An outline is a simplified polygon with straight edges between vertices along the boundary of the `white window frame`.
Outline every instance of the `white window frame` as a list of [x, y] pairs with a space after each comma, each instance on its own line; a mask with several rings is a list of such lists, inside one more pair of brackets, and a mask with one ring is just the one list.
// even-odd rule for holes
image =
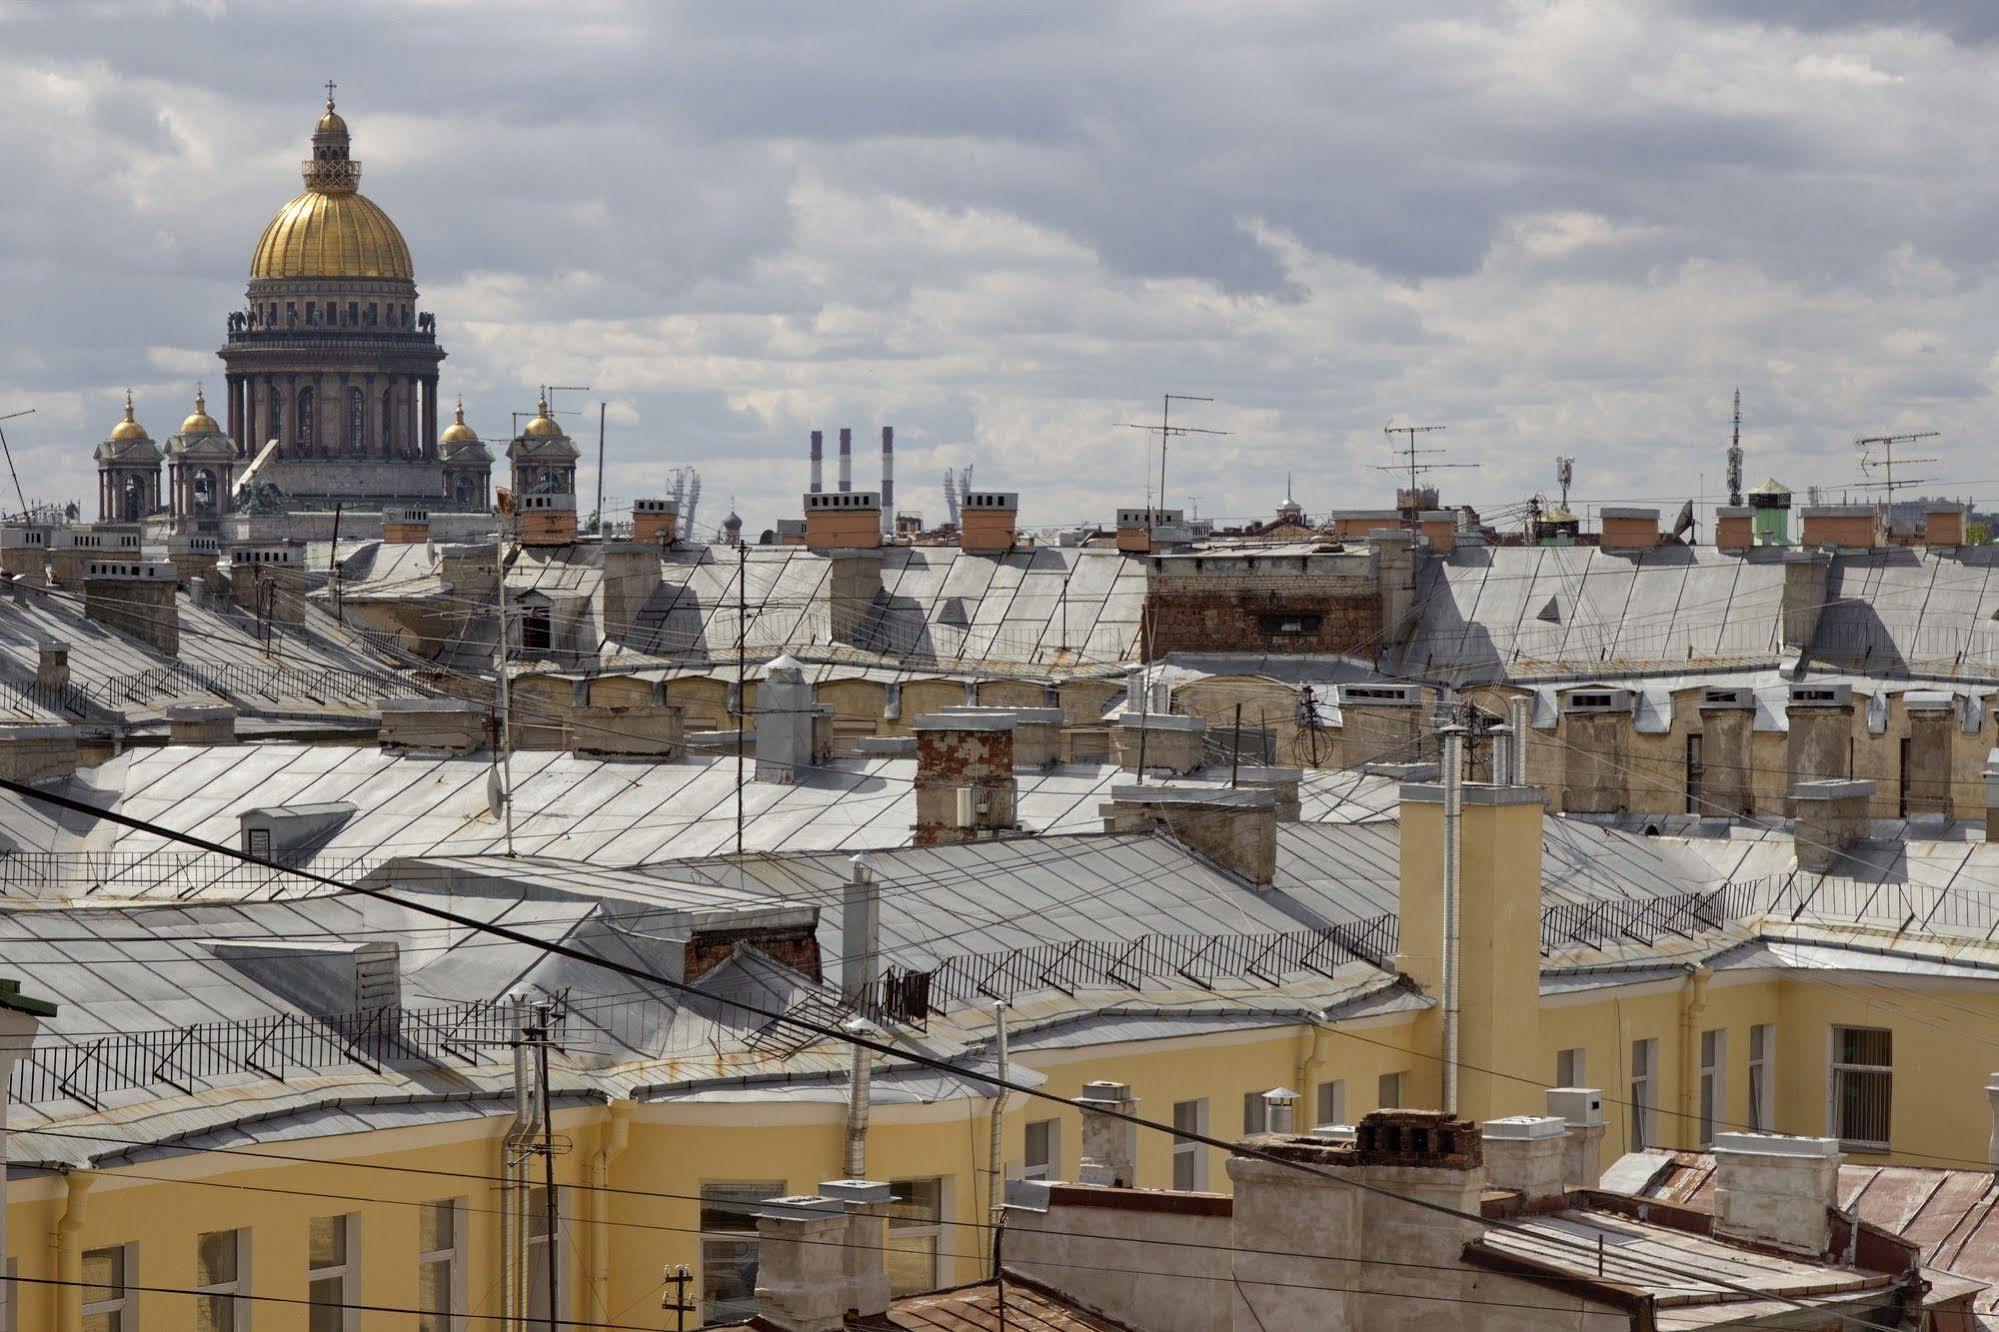
[[1659, 1038], [1643, 1038], [1632, 1041], [1629, 1087], [1628, 1151], [1641, 1151], [1655, 1141], [1657, 1129], [1657, 1110], [1656, 1097], [1658, 1070]]
[[[699, 1260], [693, 1294], [694, 1301], [703, 1306], [699, 1312], [705, 1321], [711, 1318], [706, 1306], [708, 1299], [707, 1243], [746, 1244], [755, 1250], [760, 1244], [753, 1213], [744, 1212], [750, 1224], [746, 1230], [700, 1230], [697, 1236], [697, 1256]], [[698, 1186], [702, 1206], [736, 1207], [748, 1200], [708, 1198], [709, 1191], [727, 1189], [759, 1193], [764, 1199], [787, 1196], [787, 1184], [783, 1179], [764, 1181], [735, 1178], [701, 1180]]]
[[[338, 1216], [343, 1223], [343, 1262], [316, 1268], [311, 1266], [309, 1243], [311, 1221], [324, 1218], [308, 1219], [307, 1294], [309, 1300], [312, 1282], [339, 1278], [343, 1332], [360, 1332], [360, 1310], [355, 1307], [360, 1298], [360, 1267], [359, 1263], [360, 1213], [350, 1212]], [[307, 1308], [308, 1321], [313, 1310]]]
[[[1203, 1192], [1208, 1186], [1208, 1149], [1205, 1143], [1175, 1137], [1172, 1144], [1173, 1179], [1175, 1188]], [[1209, 1103], [1206, 1097], [1174, 1103], [1174, 1128], [1207, 1135], [1209, 1123]], [[1182, 1107], [1192, 1107], [1193, 1124], [1189, 1125], [1181, 1122]], [[1187, 1162], [1188, 1182], [1183, 1186], [1180, 1182], [1182, 1162]]]
[[1557, 1087], [1575, 1088], [1588, 1086], [1587, 1050], [1584, 1046], [1557, 1050], [1555, 1080]]
[[[82, 1312], [86, 1322], [92, 1315], [117, 1314], [119, 1332], [135, 1332], [137, 1325], [137, 1311], [132, 1288], [137, 1276], [137, 1253], [135, 1244], [128, 1243], [103, 1246], [83, 1251], [83, 1269], [87, 1275], [90, 1254], [114, 1250], [120, 1257], [119, 1282], [116, 1295], [98, 1300], [85, 1299], [82, 1304]], [[86, 1284], [85, 1295], [90, 1290]]]
[[1747, 1076], [1749, 1128], [1754, 1131], [1775, 1132], [1774, 1096], [1775, 1024], [1755, 1024], [1750, 1029]]
[[[1024, 1129], [1022, 1178], [1040, 1180], [1059, 1178], [1061, 1170], [1060, 1121], [1057, 1117], [1028, 1121]], [[1044, 1160], [1033, 1160], [1033, 1147], [1036, 1130], [1044, 1132]]]
[[946, 1224], [951, 1215], [952, 1176], [919, 1176], [890, 1180], [891, 1190], [899, 1185], [936, 1183], [937, 1189], [937, 1220], [927, 1223], [913, 1223], [890, 1218], [884, 1230], [884, 1242], [897, 1237], [932, 1240], [931, 1272], [924, 1289], [935, 1290], [947, 1284], [943, 1274], [947, 1256], [944, 1234]]
[[1705, 1148], [1711, 1145], [1717, 1131], [1726, 1127], [1726, 1083], [1727, 1029], [1706, 1029], [1699, 1034], [1698, 1097], [1697, 1101], [1699, 1146]]
[[1347, 1113], [1346, 1079], [1336, 1078], [1320, 1082], [1317, 1087], [1315, 1108], [1317, 1116], [1314, 1126], [1348, 1123]]
[[452, 1332], [461, 1332], [464, 1326], [467, 1296], [465, 1213], [467, 1200], [462, 1197], [434, 1200], [423, 1205], [427, 1208], [448, 1208], [451, 1220], [451, 1244], [444, 1248], [429, 1250], [418, 1248], [419, 1278], [424, 1267], [435, 1262], [449, 1263], [447, 1326]]
[[[1827, 1136], [1839, 1139], [1843, 1150], [1871, 1153], [1885, 1153], [1891, 1150], [1891, 1143], [1885, 1138], [1877, 1140], [1851, 1137], [1843, 1133], [1844, 1127], [1839, 1118], [1842, 1085], [1848, 1075], [1883, 1075], [1887, 1081], [1887, 1112], [1889, 1129], [1892, 1134], [1893, 1058], [1893, 1032], [1891, 1028], [1868, 1027], [1851, 1024], [1833, 1024], [1828, 1030]], [[1880, 1032], [1890, 1038], [1889, 1063], [1885, 1065], [1866, 1065], [1841, 1061], [1838, 1057], [1841, 1033], [1847, 1031]]]
[[1405, 1079], [1405, 1071], [1399, 1070], [1378, 1075], [1377, 1083], [1377, 1109], [1391, 1109], [1400, 1108], [1399, 1104], [1406, 1096]]
[[[229, 1295], [234, 1297], [234, 1332], [246, 1332], [250, 1325], [250, 1232], [245, 1228], [238, 1227], [222, 1232], [234, 1236], [235, 1258], [235, 1277], [229, 1281], [195, 1285], [199, 1295]], [[198, 1232], [196, 1238], [197, 1248], [196, 1278], [199, 1282], [199, 1242], [205, 1235], [219, 1232]]]

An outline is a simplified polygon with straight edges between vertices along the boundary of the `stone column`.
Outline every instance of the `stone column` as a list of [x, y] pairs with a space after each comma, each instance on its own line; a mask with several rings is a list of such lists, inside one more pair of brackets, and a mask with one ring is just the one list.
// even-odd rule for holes
[[435, 460], [437, 447], [436, 402], [437, 376], [428, 374], [421, 379], [422, 399], [420, 419], [422, 430], [422, 447], [421, 456], [427, 461]]
[[378, 446], [378, 421], [379, 409], [375, 388], [375, 374], [368, 372], [363, 375], [363, 393], [362, 456], [369, 458], [375, 457]]
[[226, 378], [226, 427], [232, 439], [240, 439], [239, 429], [241, 417], [240, 412], [240, 377], [230, 373]]

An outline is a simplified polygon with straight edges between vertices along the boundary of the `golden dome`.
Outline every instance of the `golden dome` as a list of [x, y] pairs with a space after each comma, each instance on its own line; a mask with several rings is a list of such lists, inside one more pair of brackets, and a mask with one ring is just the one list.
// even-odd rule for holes
[[310, 189], [290, 201], [268, 224], [254, 251], [250, 279], [331, 277], [346, 278], [387, 278], [413, 280], [413, 268], [406, 242], [387, 214], [365, 196], [351, 192], [336, 193]]
[[523, 437], [536, 438], [561, 438], [564, 433], [559, 425], [550, 417], [545, 395], [539, 400], [537, 417], [531, 420], [522, 432]]
[[131, 393], [127, 389], [124, 415], [124, 419], [115, 426], [109, 437], [113, 442], [125, 442], [151, 439], [146, 429], [135, 420]]
[[198, 387], [195, 402], [195, 411], [182, 422], [179, 433], [184, 436], [204, 435], [221, 433], [218, 424], [206, 413], [204, 392]]
[[462, 397], [457, 403], [454, 422], [443, 430], [439, 436], [439, 445], [447, 445], [479, 442], [476, 432], [465, 421]]

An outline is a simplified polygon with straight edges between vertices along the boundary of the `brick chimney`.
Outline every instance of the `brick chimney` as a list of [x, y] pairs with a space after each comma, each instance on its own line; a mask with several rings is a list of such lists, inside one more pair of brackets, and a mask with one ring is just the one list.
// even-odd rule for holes
[[396, 506], [384, 512], [382, 522], [382, 539], [385, 544], [426, 544], [430, 538], [430, 515], [427, 508], [418, 506]]
[[1829, 1212], [1838, 1205], [1838, 1177], [1841, 1155], [1837, 1140], [1764, 1133], [1720, 1133], [1711, 1148], [1715, 1162], [1714, 1227], [1715, 1236], [1768, 1245], [1803, 1255], [1825, 1255], [1831, 1239]]
[[1785, 576], [1780, 608], [1783, 643], [1787, 647], [1804, 649], [1810, 646], [1826, 601], [1831, 560], [1824, 552], [1814, 549], [1785, 551], [1783, 558]]
[[1746, 506], [1721, 506], [1717, 508], [1713, 531], [1715, 546], [1722, 551], [1743, 552], [1754, 546], [1753, 510]]
[[8, 524], [0, 528], [0, 569], [22, 583], [37, 587], [45, 586], [47, 579], [46, 569], [49, 535], [46, 529], [22, 524]]
[[1794, 810], [1794, 842], [1798, 868], [1813, 873], [1827, 872], [1836, 864], [1842, 852], [1866, 836], [1870, 807], [1877, 785], [1871, 780], [1836, 779], [1794, 783], [1790, 795]]
[[911, 726], [917, 742], [915, 843], [925, 845], [978, 840], [1016, 828], [1017, 783], [1014, 774], [1013, 718], [1009, 715], [973, 716], [946, 713], [921, 716]]
[[676, 501], [669, 499], [641, 499], [633, 500], [632, 515], [632, 541], [657, 546], [669, 544], [675, 539], [678, 518]]
[[947, 707], [940, 710], [942, 715], [979, 716], [1010, 716], [1014, 721], [1013, 736], [1015, 767], [1021, 769], [1035, 769], [1049, 767], [1059, 761], [1063, 715], [1060, 707], [992, 707], [968, 705]]
[[960, 521], [959, 544], [962, 551], [985, 554], [1002, 553], [1012, 548], [1016, 540], [1018, 497], [1017, 492], [973, 491], [964, 495], [960, 502]]
[[50, 542], [48, 560], [49, 581], [58, 587], [77, 591], [82, 588], [87, 564], [92, 559], [116, 550], [115, 544], [104, 534], [89, 528], [71, 526], [55, 529]]
[[144, 642], [166, 655], [177, 655], [179, 646], [177, 593], [179, 577], [171, 562], [113, 558], [88, 560], [84, 574], [85, 616]]
[[71, 676], [69, 659], [70, 645], [63, 640], [45, 639], [38, 644], [37, 683], [46, 688], [58, 688], [69, 683]]
[[578, 532], [575, 495], [555, 493], [533, 493], [516, 497], [520, 544], [525, 547], [543, 548], [560, 547], [574, 544]]
[[1277, 824], [1276, 793], [1267, 789], [1121, 785], [1112, 787], [1110, 803], [1099, 807], [1106, 833], [1128, 834], [1161, 831], [1230, 872], [1257, 886], [1269, 886], [1274, 880]]
[[194, 579], [200, 579], [205, 588], [216, 588], [218, 581], [217, 573], [220, 555], [220, 545], [216, 537], [186, 534], [175, 534], [168, 539], [168, 555], [177, 572], [180, 585], [185, 590]]
[[167, 716], [170, 726], [170, 743], [177, 745], [226, 745], [235, 743], [236, 708], [226, 704], [211, 705], [178, 705], [167, 708]]
[[1873, 505], [1819, 505], [1800, 509], [1802, 524], [1800, 544], [1808, 549], [1829, 546], [1847, 549], [1871, 549], [1879, 544], [1878, 514]]
[[1601, 527], [1600, 546], [1604, 551], [1630, 553], [1652, 549], [1659, 544], [1659, 510], [1654, 508], [1611, 506], [1600, 509]]
[[1127, 1083], [1110, 1080], [1095, 1080], [1084, 1084], [1075, 1102], [1082, 1110], [1082, 1137], [1078, 1178], [1079, 1183], [1121, 1188], [1136, 1188], [1137, 1126], [1127, 1120], [1109, 1117], [1104, 1111], [1127, 1116], [1136, 1115], [1138, 1102]]
[[803, 501], [805, 520], [805, 545], [816, 550], [877, 549], [881, 544], [881, 500], [878, 492], [842, 491], [805, 494]]
[[1965, 544], [1966, 505], [1952, 501], [1934, 501], [1925, 506], [1924, 515], [1923, 543], [1928, 546], [1953, 547]]
[[274, 622], [299, 625], [305, 618], [303, 548], [286, 542], [273, 543], [240, 543], [230, 547], [230, 581], [232, 602], [249, 616], [260, 617], [267, 611]]

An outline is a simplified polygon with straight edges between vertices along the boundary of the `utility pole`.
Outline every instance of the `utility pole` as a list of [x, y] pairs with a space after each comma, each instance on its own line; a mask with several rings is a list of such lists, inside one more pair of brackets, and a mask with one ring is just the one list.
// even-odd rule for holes
[[496, 738], [496, 746], [501, 764], [501, 781], [497, 793], [498, 813], [503, 819], [507, 856], [514, 856], [511, 778], [510, 694], [508, 672], [509, 625], [507, 613], [505, 543], [508, 513], [503, 505], [496, 526], [496, 555], [498, 622], [495, 649], [496, 684], [499, 734]]
[[1392, 437], [1401, 433], [1405, 438], [1404, 446], [1396, 451], [1404, 461], [1391, 465], [1375, 465], [1375, 470], [1400, 472], [1406, 470], [1408, 478], [1407, 509], [1409, 528], [1412, 538], [1419, 534], [1421, 505], [1418, 490], [1418, 474], [1443, 469], [1477, 469], [1481, 464], [1426, 463], [1419, 460], [1424, 456], [1445, 454], [1446, 450], [1440, 448], [1426, 449], [1417, 447], [1416, 435], [1444, 431], [1445, 425], [1425, 425], [1395, 426], [1391, 424], [1384, 427], [1384, 434]]
[[[529, 1006], [524, 992], [512, 996], [518, 1035], [513, 1042], [516, 1083], [516, 1127], [509, 1135], [508, 1170], [519, 1170], [525, 1199], [525, 1163], [531, 1155], [541, 1155], [544, 1197], [542, 1213], [548, 1328], [565, 1325], [559, 1315], [560, 1209], [553, 1164], [554, 1156], [570, 1147], [553, 1134], [548, 1057], [551, 1050], [561, 1048], [556, 1037], [565, 991]], [[529, 1297], [531, 1286], [525, 1261], [532, 1236], [526, 1203], [516, 1203], [508, 1211], [515, 1219], [516, 1248], [510, 1248], [510, 1262], [518, 1263], [512, 1288], [517, 1298], [515, 1309], [524, 1328], [540, 1323]], [[526, 1063], [530, 1050], [535, 1064], [530, 1085]]]
[[604, 537], [605, 518], [603, 511], [606, 403], [600, 400], [599, 438], [598, 443], [597, 462], [595, 519], [597, 533], [601, 542]]
[[691, 1270], [686, 1265], [676, 1265], [665, 1269], [662, 1284], [673, 1287], [672, 1295], [662, 1295], [662, 1309], [674, 1312], [676, 1321], [676, 1332], [686, 1332], [686, 1316], [696, 1310], [696, 1306], [688, 1299], [687, 1291], [692, 1278]]
[[1214, 398], [1167, 393], [1162, 396], [1162, 417], [1159, 426], [1128, 424], [1124, 427], [1158, 434], [1160, 442], [1159, 481], [1156, 506], [1148, 494], [1148, 530], [1159, 525], [1159, 512], [1165, 503], [1167, 443], [1170, 437], [1194, 434], [1224, 436], [1233, 433], [1228, 431], [1172, 426], [1170, 422], [1170, 406], [1172, 401], [1213, 402]]

